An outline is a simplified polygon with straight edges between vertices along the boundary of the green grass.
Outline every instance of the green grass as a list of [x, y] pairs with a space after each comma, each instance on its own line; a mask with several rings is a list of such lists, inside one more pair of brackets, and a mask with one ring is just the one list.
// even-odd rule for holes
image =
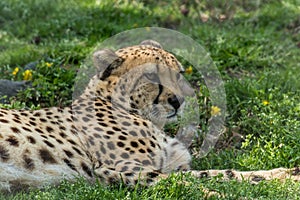
[[161, 181], [154, 186], [147, 188], [138, 185], [133, 188], [122, 186], [114, 186], [116, 187], [100, 185], [100, 183], [90, 184], [82, 179], [78, 179], [76, 182], [72, 183], [65, 181], [58, 186], [54, 187], [48, 187], [43, 190], [33, 190], [29, 192], [3, 196], [0, 193], [0, 197], [7, 200], [32, 199], [40, 200], [49, 199], [94, 199], [146, 199], [181, 199], [194, 200], [207, 198], [207, 193], [204, 192], [205, 190], [215, 192], [207, 199], [240, 199], [244, 198], [251, 199], [299, 199], [300, 186], [299, 183], [288, 181], [284, 183], [277, 181], [272, 181], [268, 183], [262, 182], [256, 185], [251, 185], [246, 182], [240, 182], [234, 181], [224, 182], [219, 179], [222, 177], [217, 177], [211, 180], [197, 179], [189, 175], [181, 176], [177, 176], [171, 175], [170, 178]]
[[[195, 158], [192, 165], [194, 169], [217, 169], [232, 168], [244, 170], [270, 169], [276, 167], [291, 167], [300, 165], [300, 84], [298, 80], [300, 76], [300, 31], [300, 4], [294, 0], [270, 1], [261, 1], [258, 6], [251, 1], [246, 1], [242, 4], [236, 0], [229, 1], [227, 5], [219, 1], [209, 1], [198, 4], [189, 3], [185, 6], [189, 11], [188, 17], [181, 14], [180, 1], [159, 1], [155, 4], [150, 1], [121, 1], [115, 2], [86, 0], [88, 1], [8, 0], [0, 2], [0, 78], [15, 80], [23, 80], [26, 67], [33, 66], [31, 79], [35, 89], [28, 89], [12, 100], [11, 105], [0, 105], [9, 108], [26, 108], [37, 109], [41, 107], [69, 105], [76, 71], [85, 58], [97, 44], [110, 36], [129, 29], [147, 26], [157, 26], [175, 29], [190, 36], [201, 44], [211, 55], [222, 76], [225, 86], [227, 101], [226, 131], [214, 150], [204, 158]], [[238, 183], [234, 181], [224, 182], [217, 178], [209, 180], [198, 180], [189, 176], [173, 176], [152, 187], [146, 188], [139, 186], [132, 188], [121, 186], [104, 186], [100, 184], [91, 185], [80, 179], [74, 183], [64, 182], [60, 186], [6, 195], [0, 195], [0, 199], [200, 199], [204, 197], [203, 188], [216, 191], [223, 196], [215, 199], [273, 199], [300, 199], [299, 183], [288, 182], [282, 183], [275, 181], [251, 185], [246, 182]], [[193, 73], [188, 77], [193, 81], [200, 80], [199, 74]], [[210, 16], [207, 22], [202, 22], [199, 17], [202, 13]], [[225, 21], [218, 20], [218, 12], [228, 17]], [[196, 140], [192, 150], [197, 151], [201, 142]], [[16, 75], [12, 74], [17, 66], [20, 70]], [[177, 184], [183, 180], [189, 184]]]

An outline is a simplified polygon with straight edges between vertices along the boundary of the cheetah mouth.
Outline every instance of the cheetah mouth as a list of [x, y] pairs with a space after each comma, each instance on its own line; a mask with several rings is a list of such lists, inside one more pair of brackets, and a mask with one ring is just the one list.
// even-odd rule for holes
[[178, 110], [174, 110], [174, 111], [170, 113], [165, 117], [168, 119], [176, 117]]

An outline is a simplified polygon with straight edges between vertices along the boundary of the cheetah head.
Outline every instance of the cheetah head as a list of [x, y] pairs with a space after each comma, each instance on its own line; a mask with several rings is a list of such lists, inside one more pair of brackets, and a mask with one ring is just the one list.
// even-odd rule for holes
[[151, 40], [147, 40], [136, 46], [127, 47], [114, 52], [108, 49], [102, 50], [95, 52], [93, 56], [94, 64], [98, 69], [99, 73], [92, 86], [97, 89], [94, 93], [98, 96], [104, 97], [110, 100], [116, 105], [122, 107], [128, 111], [139, 115], [144, 118], [148, 119], [161, 128], [167, 123], [175, 120], [178, 112], [184, 101], [184, 96], [192, 94], [192, 89], [186, 83], [181, 73], [184, 72], [184, 69], [178, 60], [171, 54], [163, 50], [160, 44]]

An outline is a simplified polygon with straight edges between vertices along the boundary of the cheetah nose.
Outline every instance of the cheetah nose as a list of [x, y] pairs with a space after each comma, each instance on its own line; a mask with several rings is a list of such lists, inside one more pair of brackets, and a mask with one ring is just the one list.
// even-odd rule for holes
[[174, 109], [178, 110], [181, 105], [183, 102], [183, 98], [178, 97], [180, 98], [176, 97], [178, 96], [174, 96], [169, 98], [168, 99], [168, 103], [172, 105]]

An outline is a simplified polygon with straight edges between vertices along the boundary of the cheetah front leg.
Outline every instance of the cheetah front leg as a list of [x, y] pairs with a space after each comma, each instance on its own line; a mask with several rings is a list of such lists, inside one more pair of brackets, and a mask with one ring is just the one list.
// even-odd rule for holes
[[131, 161], [121, 160], [120, 161], [116, 161], [117, 164], [108, 166], [107, 165], [103, 165], [98, 168], [94, 169], [94, 173], [97, 178], [102, 182], [108, 184], [123, 183], [127, 185], [134, 185], [139, 184], [148, 186], [154, 184], [158, 181], [163, 178], [167, 178], [169, 176], [166, 174], [164, 174], [155, 169], [151, 166], [144, 166], [140, 163], [135, 161]]
[[222, 179], [226, 180], [235, 179], [239, 181], [248, 181], [251, 183], [256, 184], [261, 181], [264, 180], [272, 180], [277, 179], [283, 181], [287, 179], [290, 179], [296, 181], [300, 181], [300, 169], [298, 168], [290, 168], [292, 169], [284, 168], [274, 168], [276, 169], [269, 170], [247, 171], [225, 170], [208, 170], [198, 171], [194, 170], [190, 171], [193, 176], [200, 178], [206, 178], [213, 177], [217, 176], [221, 174], [223, 175]]

